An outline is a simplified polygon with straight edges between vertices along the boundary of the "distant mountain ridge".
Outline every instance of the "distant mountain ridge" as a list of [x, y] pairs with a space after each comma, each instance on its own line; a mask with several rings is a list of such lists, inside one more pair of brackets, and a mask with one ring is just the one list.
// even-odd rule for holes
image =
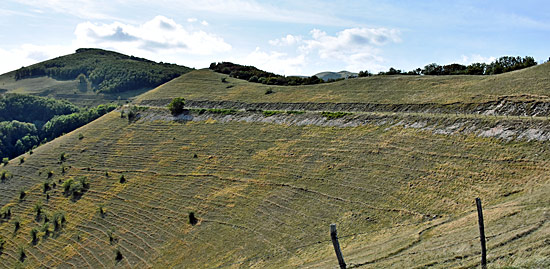
[[359, 73], [355, 73], [343, 70], [344, 71], [334, 72], [330, 71], [320, 72], [314, 75], [321, 79], [325, 81], [327, 81], [331, 79], [337, 80], [338, 79], [345, 79], [351, 77], [357, 77]]

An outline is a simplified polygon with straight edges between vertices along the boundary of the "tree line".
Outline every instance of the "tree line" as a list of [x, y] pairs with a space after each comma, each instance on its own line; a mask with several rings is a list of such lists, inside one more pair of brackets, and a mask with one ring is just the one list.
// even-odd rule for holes
[[83, 74], [91, 84], [92, 90], [105, 93], [115, 93], [144, 88], [152, 88], [160, 85], [192, 70], [191, 68], [174, 64], [158, 63], [145, 59], [104, 50], [98, 49], [78, 49], [75, 54], [59, 57], [27, 67], [23, 67], [15, 71], [15, 79], [18, 80], [32, 77], [47, 76], [59, 80], [73, 80]]
[[41, 129], [41, 137], [45, 138], [50, 140], [83, 126], [90, 122], [115, 109], [116, 109], [117, 105], [113, 104], [109, 104], [107, 105], [100, 105], [94, 108], [84, 109], [78, 112], [73, 113], [66, 115], [56, 115], [44, 125]]
[[[405, 71], [391, 67], [388, 71], [384, 71], [374, 74], [367, 70], [358, 72], [358, 77], [367, 77], [377, 75], [494, 75], [522, 69], [537, 65], [537, 63], [534, 58], [530, 56], [522, 57], [503, 56], [488, 64], [484, 63], [473, 63], [469, 65], [464, 65], [455, 63], [446, 65], [440, 65], [436, 63], [432, 63], [420, 68], [409, 71]], [[284, 76], [261, 70], [253, 66], [248, 66], [236, 64], [229, 62], [220, 62], [216, 63], [211, 63], [209, 69], [219, 73], [223, 73], [235, 78], [242, 79], [252, 82], [270, 85], [292, 86], [299, 85], [310, 85], [314, 84], [325, 83], [324, 81], [316, 76], [307, 77], [291, 76]], [[342, 79], [328, 80], [326, 82], [334, 82]]]
[[7, 94], [0, 97], [0, 158], [12, 158], [28, 151], [42, 143], [69, 132], [90, 122], [115, 109], [117, 105], [101, 105], [97, 107], [89, 109], [80, 108], [66, 101], [63, 101], [34, 96], [15, 94]]
[[270, 85], [290, 86], [303, 85], [309, 85], [323, 83], [324, 81], [316, 76], [307, 77], [291, 76], [284, 76], [261, 70], [253, 66], [247, 66], [236, 64], [229, 62], [220, 62], [218, 63], [212, 63], [209, 68], [210, 69], [216, 72], [226, 74], [232, 77], [246, 80], [250, 82], [260, 83]]
[[[434, 63], [429, 64], [422, 68], [418, 68], [407, 72], [392, 67], [387, 72], [379, 72], [378, 75], [494, 75], [509, 72], [526, 68], [538, 65], [534, 58], [530, 56], [522, 57], [503, 56], [488, 64], [484, 63], [473, 63], [469, 65], [464, 65], [455, 63], [446, 65], [441, 65]], [[360, 71], [358, 76], [363, 77], [372, 76], [373, 74], [367, 71]]]

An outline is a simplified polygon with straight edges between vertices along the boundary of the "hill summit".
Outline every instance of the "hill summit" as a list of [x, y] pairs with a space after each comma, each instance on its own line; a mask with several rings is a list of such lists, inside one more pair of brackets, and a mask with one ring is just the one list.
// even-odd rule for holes
[[352, 77], [357, 77], [359, 73], [355, 73], [347, 71], [341, 71], [337, 72], [325, 71], [326, 72], [321, 72], [314, 75], [325, 81], [331, 80], [346, 79]]
[[93, 106], [119, 99], [127, 99], [149, 90], [192, 70], [191, 68], [174, 64], [158, 63], [142, 58], [126, 55], [112, 51], [90, 48], [80, 48], [74, 53], [38, 63], [4, 74], [0, 76], [0, 88], [7, 92], [30, 94], [59, 99], [67, 99], [76, 104]]

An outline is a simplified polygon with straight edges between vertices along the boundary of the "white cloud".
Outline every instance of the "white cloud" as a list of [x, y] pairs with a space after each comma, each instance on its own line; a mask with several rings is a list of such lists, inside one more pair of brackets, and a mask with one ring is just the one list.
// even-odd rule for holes
[[53, 46], [25, 44], [12, 49], [0, 49], [0, 73], [6, 72], [59, 56], [72, 53], [79, 48], [94, 47], [117, 51], [125, 54], [138, 56], [157, 61], [174, 62], [188, 66], [202, 67], [217, 59], [219, 54], [232, 50], [232, 46], [224, 41], [222, 37], [200, 30], [188, 30], [173, 20], [162, 16], [158, 16], [142, 24], [126, 24], [118, 22], [107, 24], [101, 24], [86, 22], [78, 24], [74, 32], [75, 36], [74, 40], [66, 44]]
[[351, 71], [355, 71], [368, 70], [371, 72], [378, 72], [383, 70], [387, 70], [387, 67], [381, 64], [384, 62], [383, 57], [379, 56], [377, 50], [369, 52], [357, 53], [341, 57], [346, 65], [346, 69]]
[[326, 12], [322, 13], [325, 9], [315, 9], [319, 4], [309, 7], [305, 10], [301, 7], [293, 9], [291, 8], [283, 8], [284, 5], [279, 3], [261, 3], [255, 0], [160, 0], [164, 6], [172, 6], [179, 9], [212, 13], [233, 18], [267, 21], [274, 21], [288, 23], [302, 23], [318, 25], [354, 25], [354, 22], [336, 17]]
[[3, 59], [0, 63], [0, 74], [2, 74], [19, 68], [23, 66], [28, 66], [38, 62], [74, 52], [73, 48], [62, 46], [38, 46], [30, 44], [25, 44], [11, 50], [0, 49], [0, 59]]
[[30, 12], [25, 12], [13, 10], [2, 8], [0, 8], [0, 16], [6, 17], [11, 16], [16, 16], [23, 17], [21, 16], [28, 17], [35, 17], [33, 13], [32, 12], [34, 12], [36, 13], [35, 9]]
[[305, 55], [302, 54], [297, 56], [290, 56], [286, 53], [273, 51], [268, 52], [262, 51], [258, 46], [255, 50], [242, 59], [238, 59], [236, 62], [248, 65], [252, 65], [261, 69], [280, 74], [294, 75], [303, 73], [301, 72], [306, 63]]
[[399, 31], [394, 29], [378, 28], [349, 28], [336, 33], [335, 35], [330, 35], [325, 32], [318, 29], [313, 29], [310, 33], [310, 37], [306, 38], [299, 36], [290, 35], [277, 39], [268, 41], [271, 46], [296, 46], [299, 54], [310, 62], [314, 61], [315, 55], [325, 62], [330, 62], [343, 67], [349, 70], [356, 71], [367, 69], [374, 72], [380, 71], [387, 68], [381, 64], [385, 61], [381, 55], [383, 46], [388, 44], [401, 42]]
[[[198, 22], [198, 19], [196, 18], [189, 18], [188, 17], [187, 22], [192, 23]], [[210, 24], [207, 21], [203, 20], [199, 23], [204, 26], [208, 26]]]
[[184, 53], [198, 55], [208, 55], [220, 52], [225, 52], [231, 50], [231, 46], [220, 37], [203, 31], [188, 31], [182, 25], [178, 24], [173, 20], [162, 16], [158, 16], [140, 25], [124, 24], [119, 22], [115, 22], [110, 24], [96, 24], [89, 22], [78, 24], [75, 31], [76, 39], [76, 44], [80, 47], [94, 47], [115, 48], [120, 51], [131, 51], [137, 54], [141, 51], [146, 51], [164, 53], [168, 52], [173, 53]]
[[285, 37], [269, 41], [269, 44], [275, 46], [292, 46], [297, 44], [301, 42], [302, 41], [302, 37], [300, 36], [294, 36], [289, 34]]
[[104, 0], [93, 1], [85, 0], [15, 0], [18, 2], [33, 7], [33, 11], [42, 11], [42, 9], [47, 9], [59, 13], [69, 14], [80, 18], [89, 19], [114, 19], [106, 13], [113, 7], [113, 0], [106, 1]]
[[[303, 23], [319, 25], [354, 25], [354, 22], [336, 17], [327, 13], [319, 13], [324, 9], [311, 9], [303, 10], [303, 8], [294, 9], [290, 8], [283, 8], [281, 4], [261, 3], [256, 0], [158, 0], [154, 2], [156, 9], [159, 6], [194, 12], [206, 12], [234, 18], [254, 20], [273, 21], [288, 23]], [[14, 0], [20, 3], [36, 9], [47, 10], [70, 15], [85, 19], [115, 19], [116, 14], [121, 14], [120, 10], [128, 7], [139, 8], [151, 8], [151, 1], [147, 0], [73, 0]]]
[[496, 60], [496, 57], [490, 56], [491, 57], [486, 57], [479, 55], [469, 55], [471, 56], [462, 55], [460, 61], [456, 61], [459, 63], [464, 65], [468, 65], [474, 63], [490, 63]]
[[373, 29], [367, 28], [351, 28], [338, 32], [335, 36], [331, 36], [321, 30], [315, 29], [310, 32], [313, 38], [309, 40], [304, 40], [305, 45], [301, 47], [301, 50], [308, 51], [317, 50], [322, 59], [333, 57], [341, 57], [347, 55], [352, 55], [362, 53], [366, 51], [372, 51], [374, 46], [381, 46], [393, 42], [393, 43], [400, 42], [399, 33], [397, 30], [393, 30], [382, 28]]

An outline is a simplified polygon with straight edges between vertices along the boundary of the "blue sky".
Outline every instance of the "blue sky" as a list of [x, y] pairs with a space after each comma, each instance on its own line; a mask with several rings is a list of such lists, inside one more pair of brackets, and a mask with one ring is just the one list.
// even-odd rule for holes
[[374, 72], [393, 68], [409, 70], [434, 62], [441, 64], [457, 63], [488, 62], [499, 56], [533, 56], [538, 62], [547, 61], [550, 56], [550, 3], [546, 1], [482, 1], [478, 0], [450, 1], [311, 1], [207, 0], [200, 1], [170, 0], [147, 1], [143, 0], [3, 0], [0, 5], [0, 73], [58, 56], [68, 54], [81, 47], [94, 47], [112, 50], [153, 60], [180, 64], [197, 68], [207, 67], [211, 62], [228, 61], [255, 66], [273, 72], [289, 75], [311, 75], [321, 71], [352, 71], [367, 70]]

